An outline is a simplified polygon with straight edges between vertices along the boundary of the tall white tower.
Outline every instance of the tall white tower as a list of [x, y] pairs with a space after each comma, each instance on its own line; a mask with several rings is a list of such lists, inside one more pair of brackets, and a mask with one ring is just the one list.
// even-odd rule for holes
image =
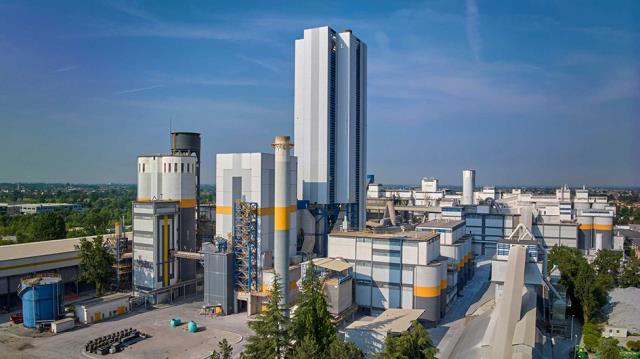
[[463, 172], [463, 188], [462, 205], [470, 205], [474, 204], [474, 199], [475, 177], [475, 170], [471, 169], [464, 169]]
[[361, 228], [365, 227], [366, 199], [366, 183], [367, 71], [367, 46], [347, 29], [339, 33], [328, 27], [305, 29], [303, 38], [295, 41], [295, 97], [294, 114], [295, 154], [298, 158], [298, 198], [322, 205], [344, 204], [352, 227]]

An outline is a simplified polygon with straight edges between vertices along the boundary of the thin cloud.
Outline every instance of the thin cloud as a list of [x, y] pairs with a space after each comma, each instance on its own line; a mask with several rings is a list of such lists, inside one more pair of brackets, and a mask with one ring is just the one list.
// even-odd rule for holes
[[129, 89], [117, 92], [116, 94], [119, 95], [134, 93], [150, 90], [160, 88], [164, 86], [162, 85], [153, 85], [155, 86], [151, 86], [139, 88]]
[[475, 0], [467, 0], [466, 5], [466, 25], [467, 39], [473, 55], [476, 62], [478, 62], [480, 57], [480, 49], [481, 45], [478, 30], [478, 21], [479, 15], [478, 8], [477, 4]]
[[278, 67], [266, 61], [255, 58], [249, 57], [244, 55], [238, 54], [237, 57], [243, 60], [254, 64], [264, 68], [272, 72], [276, 73], [280, 73], [281, 71], [282, 70]]
[[77, 68], [77, 66], [75, 65], [68, 65], [54, 70], [53, 72], [55, 73], [59, 73], [71, 71]]

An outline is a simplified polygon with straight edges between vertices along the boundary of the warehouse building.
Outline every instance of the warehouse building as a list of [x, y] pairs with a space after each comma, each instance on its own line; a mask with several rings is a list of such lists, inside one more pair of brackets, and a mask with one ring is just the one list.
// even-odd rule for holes
[[415, 321], [418, 321], [423, 315], [424, 310], [414, 309], [388, 309], [375, 318], [364, 318], [354, 322], [344, 329], [345, 336], [345, 340], [354, 344], [367, 355], [370, 355], [382, 352], [387, 335], [397, 336], [411, 329]]

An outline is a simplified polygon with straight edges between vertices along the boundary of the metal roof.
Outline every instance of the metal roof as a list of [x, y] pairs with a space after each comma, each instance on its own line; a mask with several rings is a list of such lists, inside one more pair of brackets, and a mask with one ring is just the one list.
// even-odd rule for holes
[[334, 271], [341, 272], [353, 267], [353, 265], [341, 259], [325, 258], [319, 258], [313, 260], [314, 265]]
[[387, 332], [400, 333], [407, 330], [411, 327], [413, 321], [418, 320], [425, 311], [421, 309], [387, 309], [377, 317], [370, 321], [366, 321], [362, 320], [351, 323], [346, 329], [351, 330], [367, 330], [380, 332], [386, 334]]
[[392, 240], [396, 239], [411, 240], [421, 240], [425, 241], [430, 240], [434, 238], [439, 237], [439, 234], [435, 232], [424, 231], [418, 232], [414, 231], [410, 231], [402, 232], [400, 231], [392, 233], [376, 233], [368, 231], [334, 231], [329, 234], [330, 236], [341, 237], [357, 237], [364, 238], [387, 239]]
[[452, 228], [450, 229], [456, 228], [465, 224], [465, 221], [461, 220], [450, 220], [437, 219], [433, 220], [427, 221], [418, 225], [417, 227], [428, 228]]
[[[0, 261], [14, 260], [42, 256], [67, 253], [72, 252], [76, 252], [75, 246], [79, 244], [82, 238], [92, 239], [98, 236], [87, 236], [85, 237], [81, 237], [44, 241], [16, 244], [0, 246]], [[106, 240], [111, 235], [102, 235]], [[131, 238], [131, 232], [125, 233]]]

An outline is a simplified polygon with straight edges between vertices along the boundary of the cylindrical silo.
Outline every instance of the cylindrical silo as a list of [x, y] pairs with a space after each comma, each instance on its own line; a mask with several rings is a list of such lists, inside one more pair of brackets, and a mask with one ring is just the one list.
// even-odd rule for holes
[[593, 223], [594, 235], [596, 238], [601, 237], [602, 247], [601, 249], [612, 249], [613, 220], [613, 216], [596, 216]]
[[475, 170], [471, 169], [465, 169], [463, 172], [463, 188], [462, 205], [470, 205], [474, 204], [474, 199], [475, 177]]
[[43, 275], [21, 280], [18, 294], [22, 300], [23, 326], [34, 329], [39, 321], [53, 321], [59, 319], [64, 313], [64, 286], [60, 276], [54, 275]]
[[577, 248], [582, 250], [587, 249], [591, 249], [593, 246], [593, 239], [592, 235], [593, 231], [593, 218], [594, 217], [580, 214], [577, 216], [578, 230], [578, 239]]
[[140, 156], [138, 159], [137, 194], [137, 201], [148, 201], [152, 199], [152, 182], [153, 172], [151, 167], [152, 157], [144, 156]]
[[434, 322], [436, 322], [440, 319], [441, 307], [440, 301], [441, 293], [441, 262], [436, 262], [426, 266], [416, 266], [414, 272], [414, 297], [415, 309], [424, 309], [424, 319]]
[[449, 260], [445, 259], [441, 262], [441, 266], [440, 288], [441, 292], [440, 299], [440, 317], [443, 318], [446, 313], [447, 305], [447, 289], [448, 283], [447, 279], [448, 261]]
[[195, 155], [196, 159], [195, 167], [196, 189], [195, 195], [196, 203], [196, 207], [199, 208], [200, 190], [200, 170], [201, 148], [201, 138], [199, 133], [189, 132], [171, 132], [171, 151], [172, 155], [177, 155], [190, 156]]
[[457, 280], [458, 290], [461, 291], [466, 283], [466, 278], [464, 274], [463, 268], [464, 264], [464, 248], [461, 243], [457, 243], [455, 247], [456, 247], [455, 252], [456, 268], [457, 276], [458, 276]]
[[278, 275], [281, 287], [281, 304], [285, 315], [288, 315], [289, 303], [289, 297], [288, 293], [289, 285], [289, 228], [290, 224], [289, 207], [289, 150], [294, 146], [290, 142], [290, 136], [276, 136], [272, 146], [275, 152], [275, 167], [274, 180], [275, 182], [274, 195], [274, 270], [276, 275]]

